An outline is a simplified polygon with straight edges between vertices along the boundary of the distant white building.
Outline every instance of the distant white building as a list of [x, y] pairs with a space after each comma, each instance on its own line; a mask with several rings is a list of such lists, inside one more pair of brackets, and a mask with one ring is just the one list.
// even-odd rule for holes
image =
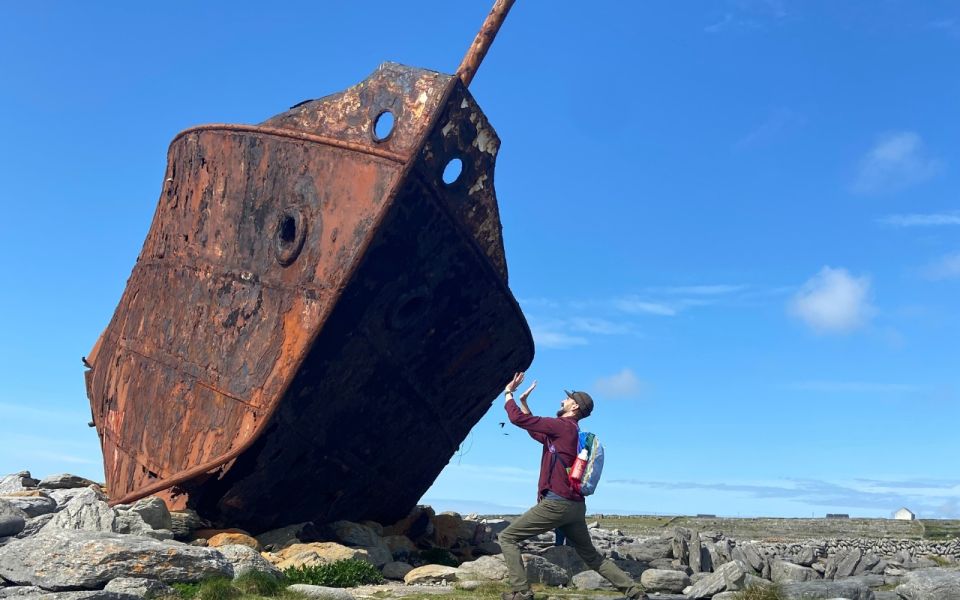
[[904, 507], [902, 507], [894, 513], [894, 519], [899, 520], [915, 520], [916, 517], [914, 513], [908, 509]]

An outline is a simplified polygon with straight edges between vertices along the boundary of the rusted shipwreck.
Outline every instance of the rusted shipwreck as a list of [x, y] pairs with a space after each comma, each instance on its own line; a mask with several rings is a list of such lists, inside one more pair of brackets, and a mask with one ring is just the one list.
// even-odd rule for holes
[[[512, 2], [498, 1], [455, 76], [386, 62], [352, 89], [298, 105], [255, 126], [218, 124], [189, 128], [172, 141], [158, 206], [143, 247], [112, 320], [86, 359], [86, 386], [103, 451], [108, 493], [115, 504], [158, 493], [175, 507], [189, 506], [215, 521], [257, 531], [304, 520], [367, 519], [388, 523], [404, 516], [428, 488], [502, 388], [505, 375], [528, 367], [535, 351], [527, 324], [507, 285], [507, 271], [492, 175], [500, 140], [466, 87]], [[450, 161], [461, 163], [459, 177], [443, 179]]]

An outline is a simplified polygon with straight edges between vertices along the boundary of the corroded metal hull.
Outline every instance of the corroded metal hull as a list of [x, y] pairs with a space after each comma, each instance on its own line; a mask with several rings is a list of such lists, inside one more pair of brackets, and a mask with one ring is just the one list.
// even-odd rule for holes
[[[153, 223], [114, 317], [88, 358], [87, 389], [103, 450], [108, 490], [115, 504], [160, 492], [174, 505], [191, 505], [209, 518], [256, 531], [303, 520], [372, 519], [385, 523], [403, 517], [423, 494], [500, 391], [505, 373], [524, 370], [533, 359], [533, 343], [525, 320], [509, 290], [493, 176], [499, 139], [459, 78], [386, 62], [365, 81], [343, 92], [302, 104], [257, 126], [211, 125], [183, 131], [171, 144], [165, 181]], [[462, 173], [453, 183], [443, 183], [442, 172], [452, 158], [462, 160]], [[379, 139], [373, 125], [388, 111], [396, 124]]]

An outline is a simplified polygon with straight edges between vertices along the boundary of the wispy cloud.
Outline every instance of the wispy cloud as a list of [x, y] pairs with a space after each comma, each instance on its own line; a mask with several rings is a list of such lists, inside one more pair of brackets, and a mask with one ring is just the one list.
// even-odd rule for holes
[[632, 314], [644, 314], [664, 316], [673, 316], [677, 314], [677, 309], [665, 303], [651, 301], [648, 299], [638, 296], [626, 296], [621, 298], [614, 300], [614, 305], [621, 311]]
[[933, 280], [940, 280], [960, 278], [960, 252], [955, 252], [944, 256], [932, 263], [928, 265], [922, 270], [922, 274], [925, 278]]
[[667, 294], [686, 295], [709, 296], [726, 295], [746, 290], [749, 286], [741, 284], [709, 284], [705, 285], [673, 286], [649, 288], [651, 292], [657, 292]]
[[619, 372], [609, 376], [599, 378], [594, 384], [594, 389], [603, 396], [609, 398], [632, 398], [639, 395], [643, 387], [642, 382], [630, 368], [624, 368]]
[[777, 108], [770, 113], [760, 124], [734, 143], [734, 149], [744, 149], [766, 145], [790, 130], [803, 125], [804, 119], [800, 114], [788, 108]]
[[541, 347], [557, 349], [564, 349], [586, 345], [588, 342], [586, 338], [569, 334], [562, 331], [553, 330], [546, 327], [533, 326], [531, 332], [536, 344]]
[[917, 214], [903, 214], [887, 215], [877, 220], [880, 224], [898, 227], [919, 227], [942, 226], [951, 226], [960, 225], [960, 211], [950, 211], [952, 212]]
[[922, 516], [935, 517], [956, 517], [958, 512], [956, 502], [951, 503], [960, 491], [960, 485], [951, 486], [911, 488], [911, 493], [903, 492], [902, 482], [895, 482], [889, 486], [882, 480], [871, 480], [867, 483], [838, 483], [809, 479], [789, 479], [774, 483], [678, 482], [631, 479], [614, 479], [608, 483], [660, 489], [702, 491], [713, 493], [729, 493], [764, 499], [785, 499], [814, 506], [888, 510], [892, 512], [902, 506], [907, 506]]
[[864, 194], [877, 194], [896, 191], [929, 180], [942, 170], [942, 162], [938, 159], [928, 156], [921, 138], [916, 132], [904, 131], [883, 135], [861, 160], [852, 187], [853, 192]]
[[606, 298], [527, 298], [519, 300], [529, 318], [536, 343], [543, 348], [564, 349], [587, 345], [597, 336], [629, 335], [640, 337], [644, 321], [650, 318], [673, 317], [683, 312], [704, 306], [722, 304], [733, 305], [770, 294], [761, 288], [743, 284], [709, 282], [702, 284], [648, 287], [635, 292], [616, 295]]
[[865, 325], [877, 311], [869, 302], [871, 284], [868, 276], [854, 277], [846, 269], [824, 266], [819, 273], [807, 281], [788, 304], [788, 312], [804, 322], [818, 333], [847, 333]]

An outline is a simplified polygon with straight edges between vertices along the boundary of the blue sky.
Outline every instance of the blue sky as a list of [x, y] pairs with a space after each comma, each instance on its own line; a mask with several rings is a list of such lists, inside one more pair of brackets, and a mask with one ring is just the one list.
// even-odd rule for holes
[[[601, 512], [805, 516], [834, 512], [885, 517], [904, 504], [923, 517], [960, 517], [958, 456], [960, 297], [960, 88], [955, 58], [960, 50], [960, 11], [954, 3], [717, 0], [712, 2], [537, 3], [520, 0], [470, 88], [503, 141], [495, 170], [511, 283], [535, 335], [538, 354], [528, 376], [540, 383], [530, 402], [535, 412], [553, 414], [565, 388], [588, 389], [597, 400], [596, 412], [583, 425], [599, 434], [609, 454], [603, 480], [588, 509]], [[5, 274], [0, 317], [0, 474], [27, 468], [39, 476], [61, 471], [103, 477], [79, 364], [113, 313], [153, 215], [170, 139], [185, 127], [210, 122], [257, 123], [300, 101], [343, 89], [361, 80], [384, 59], [452, 73], [487, 12], [488, 1], [452, 3], [167, 3], [150, 6], [42, 2], [0, 5], [0, 202], [0, 260]], [[509, 428], [498, 399], [424, 498], [437, 507], [490, 512], [521, 510], [534, 500], [539, 450], [521, 431]]]

